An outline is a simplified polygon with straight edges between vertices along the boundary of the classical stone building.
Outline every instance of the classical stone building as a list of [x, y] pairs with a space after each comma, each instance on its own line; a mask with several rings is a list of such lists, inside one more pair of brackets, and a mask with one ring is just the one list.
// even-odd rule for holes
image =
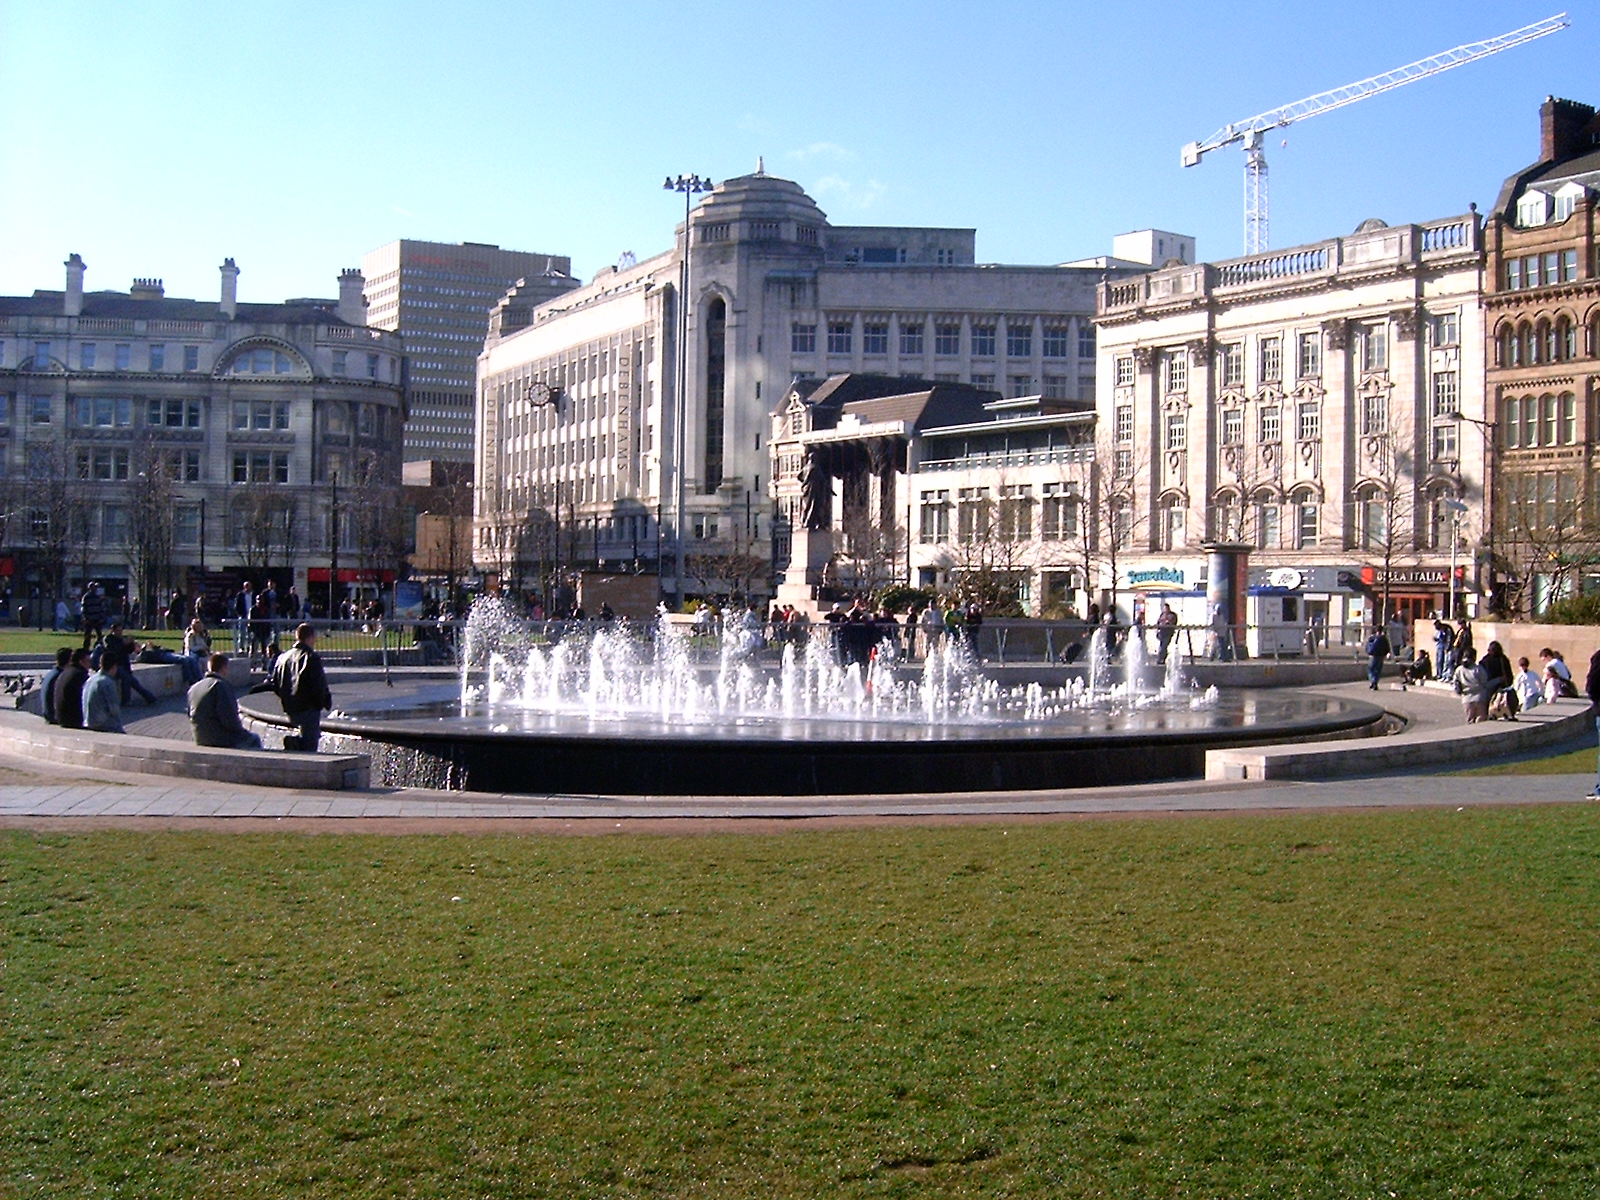
[[491, 244], [469, 242], [452, 244], [400, 239], [363, 255], [362, 265], [370, 326], [400, 333], [407, 349], [407, 414], [404, 433], [405, 461], [444, 460], [471, 462], [474, 450], [474, 387], [477, 356], [482, 349], [490, 311], [509, 287], [524, 278], [550, 278], [573, 287], [568, 257], [506, 250]]
[[[139, 585], [151, 597], [168, 588], [225, 590], [246, 574], [299, 585], [301, 596], [320, 567], [323, 597], [335, 553], [346, 570], [392, 570], [375, 524], [400, 482], [402, 346], [397, 335], [365, 326], [361, 273], [349, 269], [339, 276], [339, 298], [252, 303], [238, 301], [239, 269], [231, 258], [222, 265], [218, 300], [169, 299], [158, 279], [136, 279], [129, 291], [85, 291], [85, 262], [76, 253], [67, 260], [65, 288], [0, 300], [0, 531], [20, 597], [53, 598], [58, 588], [92, 580]], [[343, 484], [339, 548], [329, 544], [334, 485]]]
[[1095, 500], [1094, 413], [1090, 402], [1032, 396], [1008, 398], [972, 385], [843, 374], [823, 380], [797, 379], [773, 414], [769, 443], [780, 524], [775, 559], [784, 576], [777, 598], [815, 613], [831, 601], [900, 581], [1039, 613], [1071, 609], [1096, 559], [1092, 522], [1086, 520]]
[[[492, 330], [478, 368], [477, 560], [486, 570], [521, 575], [559, 550], [564, 567], [575, 562], [664, 564], [663, 590], [692, 594], [704, 581], [672, 579], [675, 531], [680, 529], [691, 553], [741, 554], [783, 535], [784, 516], [774, 516], [768, 434], [772, 410], [795, 379], [854, 373], [903, 376], [933, 383], [963, 383], [1008, 396], [1089, 397], [1094, 391], [1094, 288], [1108, 273], [1120, 278], [1129, 268], [1106, 261], [1083, 266], [998, 266], [977, 264], [973, 230], [835, 226], [797, 184], [759, 172], [722, 182], [694, 211], [669, 252], [602, 271], [584, 287], [550, 300]], [[679, 289], [686, 253], [690, 293], [685, 393], [677, 403]]]
[[1540, 110], [1541, 137], [1538, 161], [1507, 179], [1487, 220], [1486, 325], [1490, 334], [1487, 370], [1495, 460], [1494, 519], [1488, 549], [1493, 554], [1500, 602], [1515, 611], [1536, 612], [1559, 593], [1600, 588], [1600, 474], [1595, 461], [1600, 435], [1600, 260], [1596, 235], [1596, 189], [1600, 189], [1600, 121], [1593, 106], [1549, 97]]
[[1097, 582], [1127, 612], [1137, 596], [1169, 588], [1189, 619], [1204, 622], [1205, 542], [1248, 542], [1260, 604], [1250, 619], [1358, 631], [1387, 596], [1390, 609], [1412, 617], [1447, 608], [1453, 565], [1462, 566], [1461, 587], [1475, 604], [1474, 548], [1481, 543], [1484, 508], [1482, 233], [1476, 212], [1440, 221], [1391, 227], [1373, 219], [1346, 237], [1240, 259], [1166, 269], [1100, 287], [1098, 433], [1104, 489], [1123, 551], [1116, 573]]

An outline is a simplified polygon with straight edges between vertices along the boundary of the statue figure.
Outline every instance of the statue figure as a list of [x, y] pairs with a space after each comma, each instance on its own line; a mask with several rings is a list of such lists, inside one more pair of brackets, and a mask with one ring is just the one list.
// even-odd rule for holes
[[801, 506], [802, 526], [808, 530], [822, 530], [830, 527], [832, 520], [832, 476], [820, 460], [815, 450], [806, 452], [799, 474], [799, 481], [802, 489]]

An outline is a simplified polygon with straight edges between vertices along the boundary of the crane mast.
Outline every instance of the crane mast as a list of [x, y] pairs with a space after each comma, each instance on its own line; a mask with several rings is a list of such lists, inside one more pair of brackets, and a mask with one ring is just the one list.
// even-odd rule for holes
[[1361, 81], [1327, 91], [1227, 125], [1203, 141], [1186, 143], [1180, 154], [1183, 167], [1196, 166], [1208, 152], [1237, 143], [1245, 149], [1245, 253], [1258, 253], [1270, 246], [1268, 172], [1263, 146], [1265, 133], [1447, 71], [1556, 32], [1571, 25], [1565, 12], [1499, 36], [1466, 44]]

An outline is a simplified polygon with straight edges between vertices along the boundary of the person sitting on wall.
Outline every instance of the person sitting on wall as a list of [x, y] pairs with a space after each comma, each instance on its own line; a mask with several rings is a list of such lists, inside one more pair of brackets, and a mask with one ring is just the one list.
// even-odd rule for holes
[[55, 684], [54, 710], [57, 724], [64, 728], [82, 728], [84, 723], [83, 692], [89, 676], [88, 666], [89, 650], [79, 647], [72, 652], [68, 666], [62, 671]]
[[120, 652], [108, 649], [102, 654], [99, 669], [86, 683], [82, 692], [83, 722], [84, 728], [95, 731], [121, 734], [125, 732], [121, 719], [121, 691], [118, 681], [119, 674], [127, 672], [128, 666]]
[[56, 653], [55, 666], [45, 675], [41, 683], [41, 694], [42, 714], [47, 723], [56, 724], [55, 695], [55, 686], [60, 677], [71, 661], [72, 651], [70, 647], [62, 647]]
[[243, 727], [235, 695], [226, 677], [228, 655], [221, 653], [209, 655], [207, 674], [187, 692], [187, 706], [197, 745], [241, 749], [262, 749], [260, 738]]

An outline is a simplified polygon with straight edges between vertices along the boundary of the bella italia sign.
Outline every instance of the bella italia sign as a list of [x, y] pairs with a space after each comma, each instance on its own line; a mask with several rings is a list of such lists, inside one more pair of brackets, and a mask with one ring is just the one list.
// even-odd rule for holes
[[1183, 570], [1167, 566], [1146, 570], [1128, 571], [1128, 578], [1130, 587], [1136, 588], [1154, 585], [1165, 585], [1181, 587], [1185, 585], [1185, 574]]

